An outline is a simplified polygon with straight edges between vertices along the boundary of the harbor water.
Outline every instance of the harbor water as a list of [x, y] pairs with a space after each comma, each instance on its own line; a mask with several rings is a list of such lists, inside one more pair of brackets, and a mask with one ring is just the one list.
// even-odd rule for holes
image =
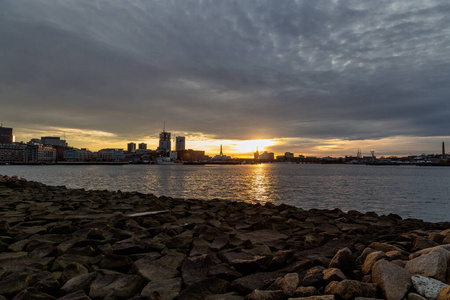
[[93, 190], [134, 191], [187, 199], [211, 199], [216, 198], [257, 203], [273, 202], [275, 205], [283, 203], [307, 209], [331, 209], [338, 208], [344, 211], [357, 210], [362, 212], [373, 211], [379, 214], [395, 213], [405, 218], [415, 218], [433, 222], [450, 221], [450, 167], [382, 166], [299, 164], [262, 164], [260, 165], [75, 165], [44, 165], [40, 166], [14, 165], [0, 165], [0, 175], [15, 175], [50, 185], [65, 186], [69, 188], [81, 188]]

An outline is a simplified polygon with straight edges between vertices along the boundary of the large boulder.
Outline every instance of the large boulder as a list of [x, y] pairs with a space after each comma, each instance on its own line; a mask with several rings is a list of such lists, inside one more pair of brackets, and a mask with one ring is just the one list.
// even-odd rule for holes
[[399, 300], [403, 299], [406, 294], [411, 286], [411, 275], [409, 272], [395, 264], [389, 262], [385, 260], [380, 260], [375, 263], [372, 269], [372, 281], [378, 285], [382, 289], [383, 293], [387, 300]]
[[447, 264], [445, 254], [441, 251], [436, 251], [420, 256], [411, 260], [405, 265], [405, 269], [412, 273], [420, 275], [427, 277], [431, 277], [443, 282], [446, 280]]

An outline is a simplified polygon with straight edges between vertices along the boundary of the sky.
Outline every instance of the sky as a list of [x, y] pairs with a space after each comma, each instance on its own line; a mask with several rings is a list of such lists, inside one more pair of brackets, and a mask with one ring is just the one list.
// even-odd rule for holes
[[222, 143], [225, 154], [235, 156], [250, 156], [257, 148], [281, 154], [288, 151], [299, 155], [332, 156], [355, 155], [359, 147], [366, 156], [373, 149], [376, 155], [403, 155], [440, 152], [442, 140], [450, 143], [450, 1], [399, 0], [318, 1], [162, 0], [0, 0], [0, 118], [4, 126], [13, 128], [17, 142], [48, 135], [65, 137], [70, 145], [95, 150], [111, 147], [125, 148], [128, 142], [145, 142], [154, 150], [164, 123], [173, 136], [186, 136], [186, 147], [217, 154]]

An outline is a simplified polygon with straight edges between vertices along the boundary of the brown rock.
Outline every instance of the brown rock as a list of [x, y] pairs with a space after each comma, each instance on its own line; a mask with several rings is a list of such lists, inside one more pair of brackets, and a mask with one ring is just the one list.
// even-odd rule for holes
[[426, 300], [428, 299], [418, 294], [414, 293], [410, 292], [412, 293], [408, 293], [407, 300]]
[[386, 252], [384, 253], [391, 251], [404, 251], [398, 247], [395, 246], [390, 244], [385, 243], [373, 242], [373, 243], [369, 245], [369, 247], [376, 250]]
[[335, 281], [332, 282], [327, 285], [325, 290], [325, 294], [330, 294], [338, 296], [345, 300], [353, 299], [356, 297], [376, 297], [377, 288], [375, 284], [369, 283], [364, 283], [354, 280], [344, 280], [339, 282]]
[[412, 251], [416, 251], [425, 249], [437, 246], [440, 244], [424, 237], [417, 237], [414, 241]]
[[350, 249], [346, 247], [347, 248], [340, 249], [332, 259], [329, 265], [330, 268], [336, 268], [340, 269], [344, 272], [347, 272], [355, 268], [355, 260], [352, 253]]
[[403, 299], [406, 294], [411, 286], [411, 274], [404, 269], [396, 265], [385, 260], [380, 260], [376, 262], [372, 268], [372, 281], [378, 285], [382, 289], [383, 293], [387, 300], [399, 300]]
[[436, 300], [449, 300], [450, 298], [450, 286], [449, 286], [442, 288], [439, 292], [437, 297]]
[[376, 251], [376, 250], [373, 249], [369, 247], [368, 247], [364, 249], [359, 257], [356, 259], [356, 263], [359, 265], [363, 265], [366, 259], [369, 254]]
[[242, 277], [235, 280], [231, 283], [231, 287], [235, 290], [244, 295], [250, 293], [254, 290], [258, 289], [262, 289], [270, 284], [278, 278], [283, 276], [284, 274], [273, 272], [260, 272], [262, 273], [257, 273]]
[[285, 296], [281, 290], [254, 290], [254, 291], [246, 296], [245, 296], [244, 300], [284, 300]]
[[333, 295], [325, 295], [321, 296], [311, 296], [295, 298], [290, 298], [287, 300], [335, 300], [335, 296]]
[[319, 291], [315, 287], [311, 286], [307, 287], [301, 286], [297, 288], [294, 295], [297, 297], [307, 297], [312, 296], [319, 295]]
[[340, 269], [334, 268], [330, 268], [323, 270], [323, 278], [326, 282], [337, 281], [341, 281], [347, 279], [347, 278]]
[[368, 274], [372, 270], [372, 266], [378, 261], [386, 257], [385, 253], [382, 251], [374, 251], [376, 252], [372, 252], [369, 254], [367, 256], [362, 267], [362, 271], [364, 274]]
[[290, 274], [286, 274], [283, 278], [277, 278], [273, 284], [267, 289], [271, 290], [281, 290], [285, 295], [289, 296], [293, 296], [299, 283], [299, 277], [297, 273], [288, 273]]
[[304, 286], [315, 286], [317, 287], [323, 284], [323, 271], [325, 268], [321, 266], [317, 266], [310, 269], [309, 269], [303, 278], [301, 284]]

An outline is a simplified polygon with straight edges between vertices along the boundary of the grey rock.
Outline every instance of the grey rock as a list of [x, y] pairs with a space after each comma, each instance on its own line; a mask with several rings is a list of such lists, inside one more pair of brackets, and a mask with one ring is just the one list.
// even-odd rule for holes
[[27, 300], [31, 299], [36, 300], [55, 300], [56, 298], [35, 288], [31, 287], [24, 290], [19, 293], [13, 298], [11, 299], [16, 300]]
[[134, 262], [133, 267], [136, 273], [142, 276], [147, 280], [152, 281], [158, 281], [172, 278], [178, 276], [179, 272], [175, 269], [164, 265], [156, 261], [151, 257], [146, 256]]
[[100, 262], [100, 266], [101, 268], [114, 270], [121, 271], [125, 271], [129, 269], [133, 262], [131, 258], [127, 256], [123, 255], [109, 254], [105, 254], [105, 255]]
[[288, 236], [277, 231], [268, 229], [260, 229], [262, 230], [258, 230], [246, 233], [239, 234], [235, 237], [237, 238], [244, 241], [246, 240], [250, 240], [253, 244], [263, 244], [272, 241], [283, 239], [287, 239], [289, 237]]
[[146, 296], [150, 297], [154, 292], [157, 292], [163, 300], [169, 300], [176, 299], [181, 291], [182, 283], [182, 279], [179, 277], [176, 278], [168, 279], [155, 282], [149, 282], [144, 288], [141, 293], [141, 296]]
[[378, 285], [382, 289], [383, 293], [387, 300], [399, 300], [403, 299], [411, 286], [411, 274], [407, 271], [399, 266], [389, 262], [385, 260], [380, 260], [375, 263], [372, 269], [372, 281]]
[[422, 295], [428, 299], [436, 299], [436, 298], [442, 288], [449, 286], [444, 283], [438, 280], [431, 278], [426, 277], [419, 275], [414, 275], [411, 277], [412, 283], [413, 285], [418, 294]]
[[209, 270], [212, 265], [212, 260], [210, 256], [206, 254], [198, 256], [192, 257], [187, 257], [183, 262], [181, 269], [181, 275], [185, 284], [188, 286], [194, 283], [204, 280], [207, 276]]
[[270, 284], [278, 278], [284, 276], [284, 274], [273, 272], [261, 272], [239, 278], [231, 282], [231, 286], [233, 289], [244, 295], [250, 293], [254, 290], [258, 289], [262, 289]]
[[224, 263], [220, 264], [218, 264], [213, 266], [209, 269], [208, 276], [212, 276], [220, 278], [229, 281], [231, 281], [237, 278], [239, 278], [243, 276], [242, 274], [233, 268], [228, 264]]
[[0, 283], [0, 294], [7, 296], [13, 296], [27, 288], [29, 283], [29, 278], [28, 274], [16, 272], [17, 273], [12, 273], [12, 274], [3, 278], [1, 278]]
[[75, 292], [79, 290], [84, 290], [82, 291], [88, 292], [90, 287], [90, 284], [95, 280], [98, 275], [98, 273], [94, 272], [86, 274], [85, 274], [75, 277], [72, 278], [65, 283], [61, 288], [61, 292], [65, 294], [67, 294]]
[[91, 300], [91, 298], [87, 296], [85, 292], [82, 290], [78, 290], [78, 291], [71, 293], [57, 299], [58, 300]]
[[446, 277], [447, 267], [447, 263], [446, 258], [442, 251], [435, 251], [421, 256], [420, 256], [411, 260], [405, 265], [405, 269], [412, 273], [420, 275], [427, 277], [431, 277], [436, 279], [440, 281], [445, 281]]
[[103, 298], [112, 293], [117, 297], [121, 299], [129, 299], [133, 297], [139, 291], [141, 287], [142, 281], [140, 277], [135, 275], [110, 274], [98, 278], [93, 281], [90, 287], [89, 296], [92, 298]]
[[218, 294], [222, 294], [226, 292], [228, 288], [229, 282], [213, 277], [201, 281], [193, 284], [182, 290], [179, 296], [179, 300], [202, 300], [211, 295]]
[[61, 282], [65, 282], [64, 283], [73, 278], [88, 273], [88, 269], [78, 263], [71, 263], [66, 266], [63, 271], [60, 278]]

